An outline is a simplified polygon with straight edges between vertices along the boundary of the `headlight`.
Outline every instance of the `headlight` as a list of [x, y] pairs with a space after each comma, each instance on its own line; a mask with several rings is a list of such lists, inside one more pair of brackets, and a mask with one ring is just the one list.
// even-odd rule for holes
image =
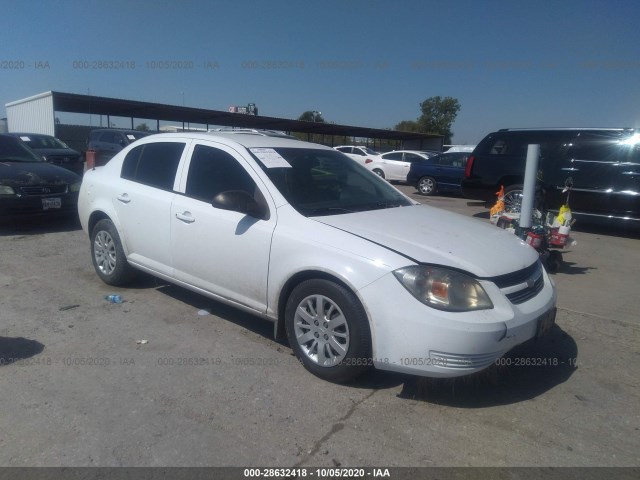
[[83, 182], [78, 182], [71, 184], [70, 189], [71, 192], [77, 192], [80, 190], [81, 184]]
[[493, 304], [479, 282], [470, 276], [465, 274], [443, 268], [423, 265], [402, 268], [393, 272], [396, 277], [407, 290], [417, 299], [427, 305], [436, 309], [455, 312], [489, 309], [493, 308]]
[[12, 187], [4, 185], [0, 185], [0, 195], [15, 195], [15, 191]]

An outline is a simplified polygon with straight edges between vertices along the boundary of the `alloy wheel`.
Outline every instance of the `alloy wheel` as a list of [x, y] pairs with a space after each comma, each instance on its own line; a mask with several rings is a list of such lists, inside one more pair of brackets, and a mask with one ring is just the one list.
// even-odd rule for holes
[[94, 256], [97, 266], [104, 275], [111, 275], [115, 270], [117, 261], [116, 248], [115, 242], [109, 233], [103, 230], [102, 230], [95, 235], [94, 248]]
[[320, 295], [312, 295], [303, 299], [296, 308], [294, 324], [295, 339], [303, 352], [314, 364], [325, 367], [330, 367], [340, 363], [347, 353], [349, 346], [349, 330], [346, 317], [336, 303], [326, 296]]

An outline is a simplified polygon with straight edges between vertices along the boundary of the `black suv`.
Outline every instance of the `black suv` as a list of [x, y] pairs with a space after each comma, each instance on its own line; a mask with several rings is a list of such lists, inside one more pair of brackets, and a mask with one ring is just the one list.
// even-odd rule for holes
[[516, 200], [521, 196], [528, 144], [540, 144], [539, 176], [545, 192], [545, 208], [555, 212], [566, 200], [566, 194], [561, 193], [567, 184], [572, 184], [569, 204], [573, 213], [579, 216], [595, 219], [640, 220], [640, 131], [632, 129], [577, 129], [504, 129], [489, 134], [478, 144], [469, 158], [462, 183], [463, 195], [468, 198], [482, 200], [492, 205], [496, 199], [496, 192], [502, 184], [505, 188], [505, 202]]
[[148, 133], [136, 130], [102, 129], [93, 129], [90, 133], [86, 149], [95, 151], [95, 165], [100, 166], [105, 164], [117, 153], [124, 148], [138, 139], [150, 135]]

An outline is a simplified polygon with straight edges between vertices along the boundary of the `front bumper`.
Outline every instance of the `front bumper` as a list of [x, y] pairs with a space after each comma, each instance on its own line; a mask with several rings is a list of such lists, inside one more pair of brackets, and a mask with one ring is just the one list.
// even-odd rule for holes
[[537, 295], [520, 304], [512, 304], [494, 282], [480, 281], [494, 304], [494, 309], [457, 313], [445, 312], [433, 309], [416, 300], [390, 273], [359, 291], [370, 319], [373, 347], [373, 364], [380, 369], [432, 377], [455, 377], [471, 374], [489, 367], [514, 347], [535, 337], [541, 319], [546, 314], [553, 314], [556, 302], [556, 290], [547, 273], [543, 271], [544, 285]]
[[[67, 215], [77, 213], [78, 191], [73, 193], [55, 194], [50, 195], [14, 196], [0, 196], [0, 217], [13, 217], [29, 215]], [[46, 208], [43, 199], [54, 199], [56, 198], [60, 199], [60, 208]]]

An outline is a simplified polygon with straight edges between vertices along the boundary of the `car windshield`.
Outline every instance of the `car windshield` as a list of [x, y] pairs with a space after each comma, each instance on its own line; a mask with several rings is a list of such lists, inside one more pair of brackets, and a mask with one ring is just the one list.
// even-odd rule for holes
[[[316, 216], [331, 215], [413, 205], [405, 196], [382, 179], [354, 161], [346, 158], [337, 151], [329, 150], [298, 148], [275, 148], [273, 149], [250, 149], [260, 165], [281, 193], [297, 211], [306, 216]], [[268, 157], [264, 157], [267, 150]]]
[[20, 135], [20, 139], [27, 144], [30, 148], [35, 149], [65, 149], [69, 148], [67, 145], [55, 137], [43, 135]]
[[17, 139], [13, 137], [5, 136], [0, 136], [0, 162], [42, 162], [45, 160], [34, 153]]

